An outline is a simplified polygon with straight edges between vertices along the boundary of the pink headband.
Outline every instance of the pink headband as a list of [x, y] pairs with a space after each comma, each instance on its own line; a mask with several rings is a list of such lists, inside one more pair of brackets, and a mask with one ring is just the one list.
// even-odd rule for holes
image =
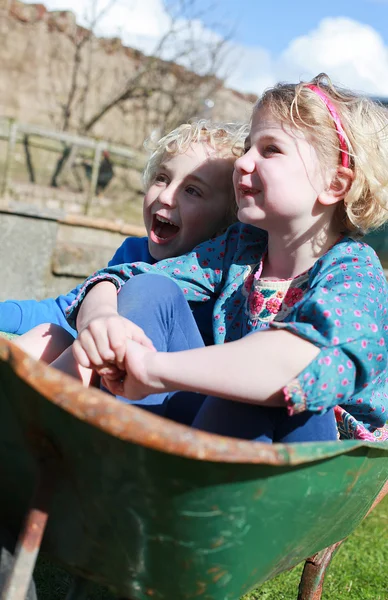
[[341, 153], [341, 160], [342, 166], [346, 168], [349, 167], [349, 163], [348, 146], [345, 137], [345, 133], [339, 116], [333, 104], [325, 93], [322, 89], [315, 85], [311, 84], [306, 86], [318, 95], [322, 99], [331, 115], [333, 119], [336, 129], [338, 135]]

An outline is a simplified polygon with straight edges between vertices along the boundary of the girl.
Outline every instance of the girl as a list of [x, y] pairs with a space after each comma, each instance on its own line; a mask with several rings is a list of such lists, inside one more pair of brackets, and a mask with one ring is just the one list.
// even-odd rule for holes
[[[251, 439], [282, 442], [336, 438], [333, 411], [342, 438], [383, 439], [387, 404], [387, 282], [375, 252], [356, 238], [387, 221], [388, 179], [388, 130], [385, 110], [371, 101], [334, 87], [326, 75], [320, 75], [311, 82], [294, 85], [282, 84], [265, 92], [254, 108], [245, 155], [236, 160], [234, 178], [240, 224], [231, 226], [224, 235], [198, 246], [192, 253], [151, 266], [138, 263], [105, 269], [87, 280], [71, 310], [70, 320], [77, 320], [79, 335], [73, 346], [75, 358], [82, 368], [97, 368], [110, 392], [134, 399], [173, 390], [198, 391], [207, 396], [192, 425], [208, 431]], [[196, 326], [184, 301], [205, 302], [214, 297], [213, 328], [216, 345], [205, 348], [198, 343]], [[150, 272], [172, 278], [152, 276], [132, 277], [137, 274]], [[117, 315], [117, 288], [120, 313], [133, 322]]]

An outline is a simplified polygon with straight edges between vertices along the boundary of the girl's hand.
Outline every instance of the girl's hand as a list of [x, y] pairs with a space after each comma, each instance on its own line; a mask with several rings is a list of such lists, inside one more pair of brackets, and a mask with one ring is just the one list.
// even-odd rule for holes
[[140, 400], [150, 394], [159, 393], [166, 391], [164, 384], [157, 378], [151, 375], [150, 363], [155, 355], [155, 351], [136, 341], [132, 340], [127, 340], [123, 371], [114, 373], [102, 373], [102, 383], [112, 394], [123, 396], [132, 400]]
[[73, 354], [78, 363], [83, 367], [95, 369], [100, 375], [109, 374], [114, 375], [124, 371], [124, 359], [126, 351], [126, 344], [128, 340], [132, 340], [151, 351], [155, 351], [153, 344], [141, 328], [132, 322], [112, 311], [107, 311], [107, 313], [99, 316], [90, 321], [82, 330], [73, 344]]

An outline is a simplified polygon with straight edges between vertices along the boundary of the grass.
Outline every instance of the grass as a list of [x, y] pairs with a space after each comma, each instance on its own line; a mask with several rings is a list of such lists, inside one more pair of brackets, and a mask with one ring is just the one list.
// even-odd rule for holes
[[[388, 556], [388, 496], [344, 543], [335, 556], [326, 576], [322, 600], [388, 600], [388, 580], [387, 576]], [[298, 586], [303, 565], [301, 564], [290, 571], [282, 574], [246, 595], [242, 600], [296, 600], [298, 593]], [[35, 575], [39, 600], [63, 600], [70, 584], [70, 578], [65, 572], [55, 567], [42, 557], [38, 563]], [[96, 586], [91, 586], [89, 600], [113, 600], [113, 596], [103, 589]]]

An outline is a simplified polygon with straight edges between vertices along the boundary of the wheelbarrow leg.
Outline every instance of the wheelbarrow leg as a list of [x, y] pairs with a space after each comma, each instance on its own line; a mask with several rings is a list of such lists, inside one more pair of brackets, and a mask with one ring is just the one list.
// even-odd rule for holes
[[326, 572], [327, 569], [334, 555], [344, 540], [342, 540], [317, 553], [306, 560], [299, 586], [298, 600], [321, 600], [323, 584]]
[[33, 571], [48, 517], [48, 513], [43, 510], [33, 508], [29, 508], [23, 529], [19, 537], [15, 553], [15, 559], [11, 570], [8, 576], [3, 590], [1, 594], [1, 600], [25, 600], [32, 578]]

